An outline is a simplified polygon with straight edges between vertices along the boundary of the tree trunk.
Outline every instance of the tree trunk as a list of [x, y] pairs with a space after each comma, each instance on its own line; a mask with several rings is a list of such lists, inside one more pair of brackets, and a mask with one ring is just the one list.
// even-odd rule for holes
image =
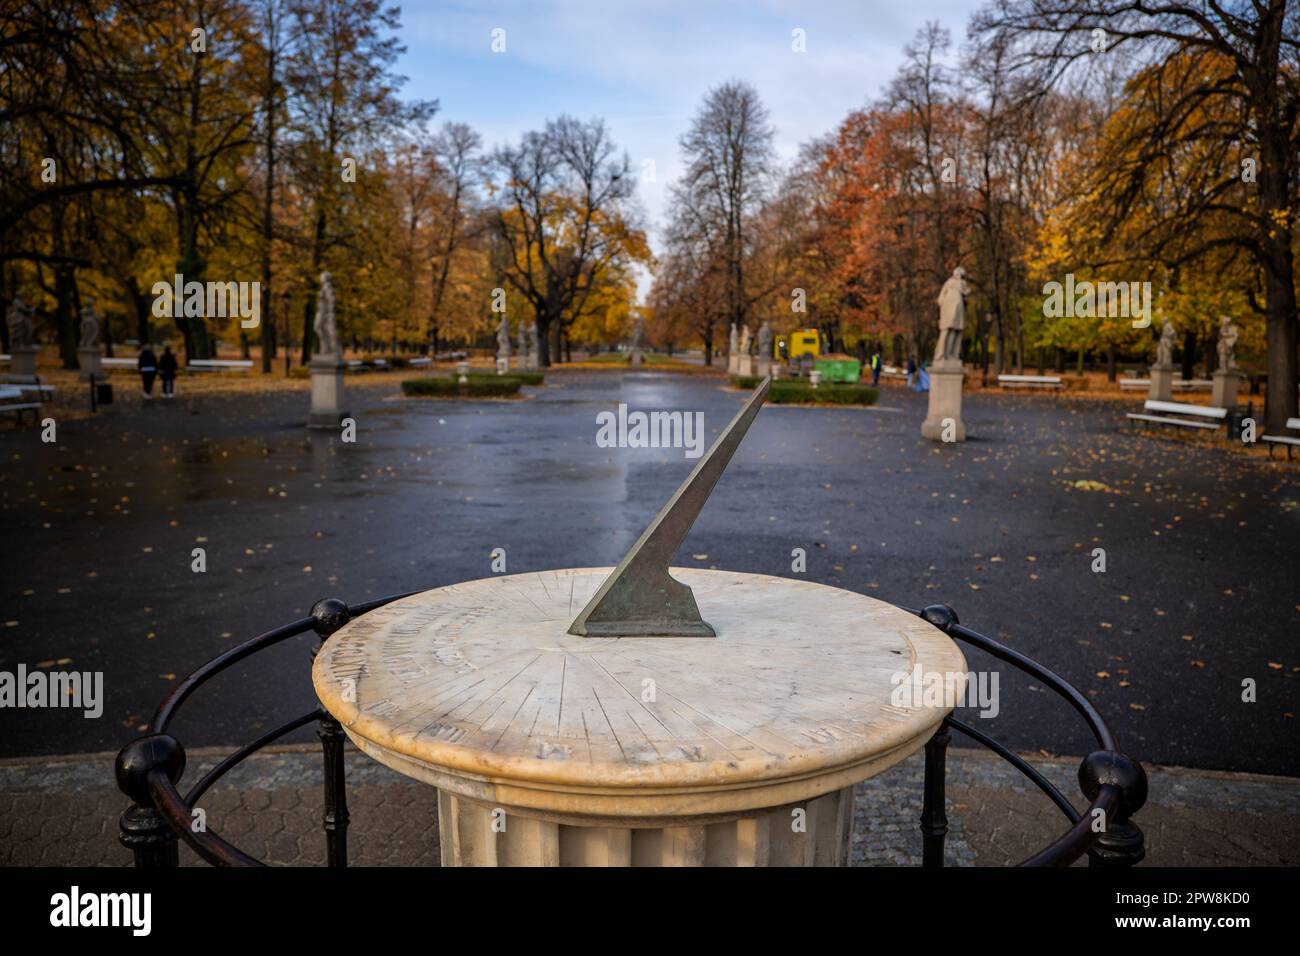
[[135, 276], [131, 274], [126, 281], [126, 289], [136, 314], [136, 337], [142, 347], [150, 342], [151, 332], [150, 323], [152, 303], [150, 297], [142, 291]]
[[1188, 330], [1184, 335], [1183, 353], [1181, 359], [1181, 376], [1184, 381], [1190, 381], [1193, 376], [1193, 368], [1196, 352], [1195, 348], [1196, 342], [1195, 331]]
[[1109, 382], [1114, 383], [1117, 379], [1117, 355], [1115, 346], [1112, 343], [1107, 350], [1107, 378]]
[[545, 368], [551, 366], [550, 353], [550, 318], [543, 312], [539, 312], [534, 315], [537, 326], [538, 368]]

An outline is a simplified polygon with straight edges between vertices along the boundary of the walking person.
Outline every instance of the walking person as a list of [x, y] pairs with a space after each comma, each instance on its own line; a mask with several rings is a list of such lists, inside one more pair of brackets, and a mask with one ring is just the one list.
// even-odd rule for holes
[[169, 346], [165, 346], [164, 353], [157, 363], [162, 384], [162, 394], [164, 398], [169, 399], [174, 398], [174, 382], [177, 370], [177, 361]]
[[142, 395], [146, 401], [152, 399], [152, 390], [158, 367], [157, 357], [147, 343], [141, 349], [138, 358], [138, 368], [142, 381]]
[[917, 365], [914, 357], [909, 356], [906, 367], [907, 373], [906, 383], [909, 388], [913, 385], [913, 381], [917, 371]]
[[882, 353], [878, 347], [871, 357], [870, 361], [872, 372], [872, 383], [873, 387], [878, 385], [881, 372], [882, 362]]

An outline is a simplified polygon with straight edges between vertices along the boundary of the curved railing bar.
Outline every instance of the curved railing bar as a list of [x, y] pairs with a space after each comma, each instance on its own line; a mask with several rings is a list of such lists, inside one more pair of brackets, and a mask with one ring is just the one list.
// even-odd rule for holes
[[160, 734], [165, 732], [176, 711], [190, 694], [210, 678], [259, 650], [311, 630], [316, 622], [313, 617], [306, 617], [267, 632], [242, 643], [200, 666], [168, 693], [151, 720], [149, 733]]
[[1070, 829], [1053, 843], [1017, 864], [1023, 867], [1058, 866], [1068, 866], [1077, 860], [1099, 840], [1101, 833], [1093, 830], [1094, 811], [1101, 810], [1106, 819], [1110, 819], [1119, 806], [1121, 791], [1117, 786], [1107, 784], [1102, 786], [1097, 798], [1091, 803], [1088, 809]]
[[1084, 694], [1055, 673], [1024, 655], [958, 623], [954, 623], [948, 630], [949, 635], [963, 640], [1038, 678], [1049, 685], [1068, 701], [1085, 719], [1099, 744], [1104, 750], [1119, 751], [1119, 745], [1104, 719]]
[[[959, 638], [1014, 666], [1023, 671], [1037, 677], [1064, 697], [1083, 716], [1101, 747], [1106, 750], [1119, 751], [1118, 743], [1104, 719], [1088, 699], [1071, 684], [1036, 661], [996, 641], [957, 622], [955, 618], [944, 630], [949, 636]], [[924, 619], [924, 611], [900, 606], [904, 610]]]
[[945, 722], [950, 726], [968, 736], [1000, 756], [1018, 770], [1047, 795], [1073, 824], [1079, 821], [1080, 815], [1074, 807], [1060, 791], [1039, 772], [1024, 760], [999, 742], [971, 726], [952, 717], [948, 717]]
[[423, 592], [419, 590], [411, 590], [363, 603], [350, 608], [350, 620], [355, 618], [385, 605]]
[[[164, 733], [176, 711], [192, 692], [213, 676], [259, 650], [313, 629], [316, 621], [315, 617], [306, 617], [267, 632], [237, 646], [205, 663], [189, 675], [169, 693], [160, 705], [150, 723], [150, 733]], [[349, 621], [387, 604], [421, 592], [412, 590], [365, 602], [349, 609]]]
[[152, 770], [147, 775], [148, 790], [154, 806], [172, 829], [199, 855], [208, 862], [220, 866], [266, 866], [263, 862], [251, 857], [210, 830], [194, 831], [192, 825], [192, 811], [184, 801], [166, 772], [162, 770]]
[[[1022, 861], [1020, 866], [1069, 866], [1101, 840], [1101, 833], [1092, 827], [1099, 809], [1105, 819], [1112, 819], [1121, 807], [1123, 789], [1112, 782], [1101, 784], [1086, 813], [1079, 814], [1061, 792], [1025, 761], [990, 737], [949, 715], [940, 727], [952, 726], [997, 753], [1039, 787], [1073, 822], [1073, 826], [1047, 847]], [[1072, 684], [1036, 661], [960, 623], [950, 607], [938, 606], [921, 611], [905, 607], [907, 611], [943, 630], [947, 635], [963, 641], [1039, 679], [1063, 697], [1084, 718], [1102, 750], [1119, 757], [1119, 744], [1099, 710]], [[940, 796], [943, 791], [943, 757], [936, 764], [940, 780]], [[930, 783], [931, 763], [927, 753], [927, 794]], [[939, 834], [940, 844], [947, 826], [944, 818]], [[927, 616], [927, 611], [939, 611], [940, 615]]]
[[246, 758], [275, 740], [307, 724], [326, 716], [325, 712], [318, 708], [283, 725], [265, 734], [226, 757], [199, 780], [184, 798], [185, 803], [192, 808], [202, 794], [227, 772]]

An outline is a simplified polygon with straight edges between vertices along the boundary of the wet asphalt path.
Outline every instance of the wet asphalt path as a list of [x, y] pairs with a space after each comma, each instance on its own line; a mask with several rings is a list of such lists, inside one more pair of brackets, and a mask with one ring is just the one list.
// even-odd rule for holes
[[[490, 551], [504, 547], [509, 571], [615, 564], [693, 465], [680, 451], [596, 448], [596, 414], [623, 401], [633, 408], [701, 410], [711, 441], [744, 399], [709, 376], [557, 372], [525, 402], [469, 403], [401, 399], [392, 381], [349, 390], [359, 441], [305, 433], [303, 393], [205, 397], [197, 403], [61, 424], [56, 445], [42, 445], [37, 428], [0, 429], [0, 670], [66, 660], [59, 668], [105, 671], [106, 712], [96, 721], [67, 710], [0, 710], [0, 756], [114, 750], [134, 735], [175, 680], [240, 640], [303, 615], [318, 597], [366, 598], [490, 575]], [[1266, 468], [1216, 450], [1125, 433], [1119, 405], [1030, 396], [968, 395], [967, 444], [940, 447], [918, 437], [924, 398], [887, 387], [876, 410], [765, 408], [679, 553], [677, 563], [791, 576], [791, 549], [807, 549], [807, 578], [915, 607], [944, 600], [969, 624], [1040, 660], [1088, 692], [1135, 757], [1165, 764], [1300, 775], [1300, 474]], [[315, 705], [308, 678], [310, 634], [246, 662], [191, 697], [174, 729], [187, 746], [239, 743]], [[979, 725], [1016, 749], [1078, 754], [1094, 749], [1078, 715], [1032, 680], [1002, 672], [1000, 715]], [[190, 570], [195, 547], [206, 548], [207, 572]], [[1106, 549], [1106, 573], [1091, 571], [1097, 546]], [[1258, 702], [1241, 701], [1246, 678], [1256, 681]], [[988, 659], [969, 653], [971, 667], [988, 667]]]

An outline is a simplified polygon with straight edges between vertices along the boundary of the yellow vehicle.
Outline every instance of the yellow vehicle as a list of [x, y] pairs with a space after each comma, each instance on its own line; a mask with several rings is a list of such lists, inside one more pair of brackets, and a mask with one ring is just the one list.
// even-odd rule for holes
[[773, 358], [789, 361], [795, 361], [805, 354], [815, 358], [822, 352], [820, 335], [818, 329], [799, 329], [788, 336], [781, 335], [776, 337], [774, 345], [774, 353]]

